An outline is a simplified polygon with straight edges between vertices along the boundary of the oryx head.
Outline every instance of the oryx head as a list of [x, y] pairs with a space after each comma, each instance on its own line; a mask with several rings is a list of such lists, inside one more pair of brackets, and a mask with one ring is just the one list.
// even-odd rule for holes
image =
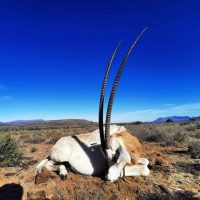
[[145, 31], [148, 28], [145, 28], [139, 35], [128, 50], [125, 56], [119, 69], [112, 87], [111, 93], [109, 99], [106, 116], [105, 129], [105, 135], [104, 133], [104, 129], [103, 124], [104, 126], [103, 118], [104, 96], [108, 77], [113, 60], [117, 51], [119, 47], [120, 43], [117, 45], [112, 55], [110, 60], [105, 74], [103, 83], [100, 97], [99, 112], [99, 127], [101, 143], [101, 146], [106, 158], [107, 162], [107, 171], [108, 169], [107, 176], [108, 180], [115, 181], [119, 177], [122, 170], [126, 164], [131, 162], [131, 158], [125, 146], [122, 141], [118, 140], [114, 135], [112, 137], [110, 134], [110, 126], [112, 107], [114, 99], [115, 94], [120, 77], [124, 67], [131, 52], [134, 48], [139, 39]]

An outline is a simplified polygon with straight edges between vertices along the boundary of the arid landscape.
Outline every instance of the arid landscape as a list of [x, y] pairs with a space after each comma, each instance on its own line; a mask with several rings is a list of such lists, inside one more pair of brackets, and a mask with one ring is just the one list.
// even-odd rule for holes
[[[121, 1], [67, 0], [31, 0], [27, 1], [1, 0], [0, 5], [0, 160], [0, 200], [200, 200], [200, 83], [199, 79], [200, 69], [200, 61], [199, 57], [200, 49], [200, 1], [194, 0], [177, 1], [171, 0], [164, 1], [132, 0]], [[90, 176], [94, 174], [99, 176]]]
[[155, 124], [147, 124], [133, 123], [123, 124], [131, 133], [139, 138], [143, 145], [143, 156], [149, 159], [150, 163], [149, 167], [152, 173], [147, 177], [130, 177], [122, 178], [118, 181], [114, 183], [106, 181], [101, 177], [90, 177], [77, 174], [70, 172], [66, 180], [62, 181], [56, 173], [45, 173], [35, 178], [36, 174], [36, 166], [38, 162], [48, 156], [48, 152], [56, 141], [63, 136], [86, 133], [97, 129], [97, 124], [92, 122], [79, 120], [65, 120], [61, 121], [36, 122], [13, 125], [0, 125], [0, 175], [0, 200], [15, 200], [22, 199], [35, 200], [49, 199], [54, 200], [74, 199], [81, 200], [125, 199], [129, 200], [134, 199], [150, 200], [159, 199], [179, 199], [183, 200], [194, 199], [200, 199], [200, 124], [198, 121], [183, 123], [172, 123], [174, 122]]

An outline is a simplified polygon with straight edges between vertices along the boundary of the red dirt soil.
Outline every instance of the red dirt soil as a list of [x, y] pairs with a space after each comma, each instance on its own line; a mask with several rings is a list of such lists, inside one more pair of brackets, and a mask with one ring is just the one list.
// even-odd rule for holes
[[[129, 200], [136, 199], [200, 199], [200, 160], [191, 159], [187, 152], [187, 148], [163, 147], [153, 143], [143, 144], [143, 156], [150, 160], [150, 164], [151, 174], [147, 177], [130, 177], [122, 178], [118, 181], [114, 183], [107, 182], [100, 178], [80, 175], [69, 172], [67, 179], [63, 182], [56, 173], [52, 173], [51, 177], [47, 178], [46, 182], [42, 183], [36, 185], [34, 182], [36, 173], [36, 166], [39, 161], [47, 157], [52, 145], [43, 143], [41, 144], [23, 144], [22, 148], [26, 157], [24, 162], [25, 163], [18, 167], [0, 168], [0, 200], [5, 196], [6, 200], [13, 199], [8, 194], [8, 199], [5, 193], [12, 192], [12, 188], [5, 190], [4, 187], [14, 183], [21, 186], [23, 190], [23, 200], [28, 199], [93, 199], [91, 200], [100, 199], [125, 199]], [[32, 146], [36, 147], [37, 151], [33, 153], [29, 153]]]

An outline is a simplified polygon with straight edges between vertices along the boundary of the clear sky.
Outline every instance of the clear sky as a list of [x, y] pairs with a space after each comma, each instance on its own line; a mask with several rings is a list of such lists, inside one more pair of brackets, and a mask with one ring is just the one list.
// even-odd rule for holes
[[130, 56], [119, 83], [113, 108], [112, 121], [133, 121], [137, 120], [148, 121], [163, 116], [179, 115], [200, 116], [200, 110], [200, 0], [183, 0], [179, 1], [169, 0], [115, 0], [105, 1], [83, 0], [64, 1], [58, 0], [29, 0], [25, 1], [15, 0], [0, 0], [0, 122], [23, 119], [55, 119], [82, 118], [97, 121], [100, 89], [108, 61], [116, 44], [122, 39], [122, 43], [112, 67], [106, 95], [107, 101], [114, 77], [126, 51], [139, 32], [147, 26], [149, 27]]

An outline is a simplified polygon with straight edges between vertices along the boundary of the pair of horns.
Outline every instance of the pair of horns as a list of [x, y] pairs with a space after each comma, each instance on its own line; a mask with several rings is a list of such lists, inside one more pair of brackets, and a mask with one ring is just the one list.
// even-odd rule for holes
[[112, 108], [115, 94], [118, 84], [120, 77], [128, 58], [131, 52], [134, 48], [136, 44], [142, 35], [147, 29], [146, 27], [138, 36], [131, 46], [128, 50], [119, 69], [114, 81], [109, 99], [106, 116], [105, 130], [105, 134], [104, 136], [104, 131], [103, 124], [104, 126], [103, 117], [104, 99], [105, 91], [107, 83], [108, 77], [113, 60], [120, 45], [120, 41], [119, 43], [116, 47], [111, 57], [105, 74], [103, 83], [101, 91], [99, 107], [99, 126], [101, 145], [102, 149], [106, 155], [106, 149], [110, 149], [110, 125]]

